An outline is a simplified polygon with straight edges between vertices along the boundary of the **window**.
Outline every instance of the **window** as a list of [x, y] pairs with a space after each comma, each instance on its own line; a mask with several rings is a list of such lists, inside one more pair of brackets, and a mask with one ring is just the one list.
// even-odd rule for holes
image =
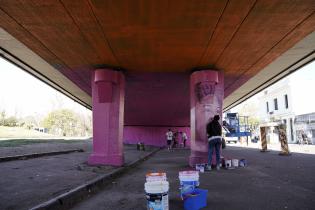
[[278, 110], [278, 106], [277, 99], [276, 97], [274, 100], [274, 110]]
[[294, 139], [293, 134], [293, 121], [291, 117], [290, 119], [290, 127], [291, 141], [295, 140]]
[[288, 109], [288, 95], [286, 94], [284, 95], [285, 99], [285, 108]]
[[269, 105], [267, 101], [266, 103], [267, 113], [269, 113]]

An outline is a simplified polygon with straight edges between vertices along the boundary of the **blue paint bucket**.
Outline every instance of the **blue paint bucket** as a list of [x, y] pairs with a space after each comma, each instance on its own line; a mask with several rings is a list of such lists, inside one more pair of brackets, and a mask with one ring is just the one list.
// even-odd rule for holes
[[239, 166], [242, 167], [246, 167], [247, 166], [247, 162], [246, 159], [240, 159], [239, 162]]
[[207, 206], [207, 196], [208, 190], [200, 189], [197, 188], [192, 192], [184, 195], [184, 209], [187, 210], [198, 210]]

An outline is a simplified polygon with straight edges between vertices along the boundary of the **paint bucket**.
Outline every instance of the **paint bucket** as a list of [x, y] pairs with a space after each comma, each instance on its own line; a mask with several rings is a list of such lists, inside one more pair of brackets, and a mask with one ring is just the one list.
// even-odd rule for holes
[[159, 172], [157, 173], [147, 173], [146, 176], [146, 182], [157, 181], [167, 181], [166, 175], [167, 174], [163, 172]]
[[239, 164], [240, 167], [246, 167], [247, 166], [247, 162], [246, 159], [240, 159]]
[[225, 160], [225, 167], [228, 169], [232, 167], [232, 160]]
[[138, 142], [137, 145], [137, 150], [144, 151], [145, 151], [145, 148], [144, 143], [140, 142]]
[[184, 195], [184, 209], [187, 210], [198, 210], [207, 206], [207, 196], [208, 190], [198, 189], [196, 189], [192, 192]]
[[197, 171], [181, 171], [180, 173], [179, 171], [180, 189], [180, 194], [182, 199], [183, 199], [183, 195], [189, 193], [193, 192], [199, 185], [199, 172]]
[[239, 160], [237, 159], [232, 159], [232, 166], [234, 167], [238, 167], [239, 165]]
[[166, 181], [151, 181], [145, 183], [145, 188], [147, 203], [147, 210], [169, 210], [169, 197], [168, 199], [169, 183]]
[[198, 185], [199, 187], [199, 171], [180, 171], [179, 174], [179, 178], [181, 186], [184, 182], [195, 182], [197, 187]]
[[206, 164], [196, 164], [195, 169], [196, 167], [196, 170], [202, 173], [204, 173], [205, 168]]

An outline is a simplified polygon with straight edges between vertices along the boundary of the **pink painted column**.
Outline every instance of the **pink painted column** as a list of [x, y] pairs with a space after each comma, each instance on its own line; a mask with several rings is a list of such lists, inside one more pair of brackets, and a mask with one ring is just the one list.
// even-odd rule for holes
[[189, 158], [189, 165], [193, 167], [195, 164], [208, 162], [208, 143], [206, 131], [206, 125], [209, 121], [214, 115], [220, 115], [222, 120], [222, 107], [224, 96], [224, 76], [222, 72], [211, 70], [204, 70], [200, 71], [197, 71], [192, 74], [190, 80], [190, 91], [191, 113], [191, 154]]
[[124, 75], [120, 72], [109, 69], [96, 69], [92, 74], [92, 86], [93, 120], [93, 151], [88, 160], [89, 165], [107, 165], [120, 166], [124, 164], [123, 149], [123, 132], [124, 102], [125, 82]]

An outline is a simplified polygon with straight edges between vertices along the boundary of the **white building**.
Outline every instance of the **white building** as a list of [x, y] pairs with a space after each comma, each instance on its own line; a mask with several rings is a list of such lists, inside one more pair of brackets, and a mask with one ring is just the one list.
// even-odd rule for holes
[[[315, 111], [315, 100], [312, 93], [312, 87], [314, 87], [314, 70], [308, 70], [312, 71], [309, 79], [304, 77], [305, 72], [296, 72], [295, 74], [283, 79], [280, 81], [269, 87], [260, 93], [259, 99], [260, 119], [262, 123], [275, 122], [281, 122], [286, 124], [288, 142], [293, 143], [297, 142], [297, 137], [300, 131], [297, 132], [297, 128], [295, 124], [295, 116], [300, 115], [311, 113]], [[267, 140], [269, 136], [273, 136], [272, 139], [277, 135], [277, 130], [270, 131], [271, 128], [267, 134]]]
[[[287, 135], [289, 143], [292, 143], [296, 141], [295, 134], [294, 125], [295, 109], [295, 105], [293, 99], [294, 98], [292, 88], [292, 83], [289, 78], [285, 78], [272, 86], [264, 90], [259, 98], [260, 114], [260, 119], [262, 123], [275, 122], [281, 122], [287, 125]], [[267, 140], [268, 138], [274, 141], [278, 141], [278, 139], [274, 136], [278, 136], [275, 130], [271, 129], [267, 134]]]

